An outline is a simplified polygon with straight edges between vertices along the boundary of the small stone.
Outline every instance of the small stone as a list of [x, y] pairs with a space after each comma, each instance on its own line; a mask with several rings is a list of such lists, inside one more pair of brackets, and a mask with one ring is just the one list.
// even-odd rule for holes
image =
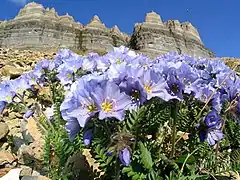
[[31, 176], [32, 172], [32, 168], [28, 167], [25, 167], [21, 170], [20, 175], [21, 176]]
[[1, 150], [0, 153], [0, 165], [5, 165], [3, 164], [11, 163], [17, 159], [13, 156], [15, 155], [13, 155], [9, 152], [4, 150]]
[[17, 163], [15, 162], [11, 163], [13, 164], [5, 164], [5, 168], [12, 168], [16, 167]]
[[17, 165], [17, 162], [13, 162], [12, 165], [14, 167], [18, 166]]
[[9, 131], [8, 125], [5, 123], [0, 123], [0, 139], [2, 139], [7, 136], [7, 135]]
[[44, 176], [38, 176], [38, 179], [36, 180], [50, 180], [50, 179]]
[[24, 176], [20, 179], [23, 180], [39, 180], [38, 177], [39, 176]]
[[9, 147], [9, 143], [5, 142], [0, 142], [0, 150], [7, 150]]
[[44, 176], [24, 176], [20, 179], [23, 180], [50, 180], [50, 179]]
[[40, 173], [34, 170], [33, 169], [32, 176], [40, 176]]

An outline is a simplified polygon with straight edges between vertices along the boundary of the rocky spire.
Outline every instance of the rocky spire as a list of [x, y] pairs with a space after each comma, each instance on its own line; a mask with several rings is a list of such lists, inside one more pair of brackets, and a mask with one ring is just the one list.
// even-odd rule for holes
[[45, 11], [44, 7], [40, 4], [34, 2], [30, 2], [32, 3], [29, 3], [23, 7], [15, 18], [15, 20], [18, 19], [33, 17], [37, 17], [42, 16], [44, 15], [44, 11]]
[[74, 18], [67, 13], [65, 14], [67, 15], [60, 16], [60, 21], [69, 21], [74, 22]]
[[152, 12], [146, 14], [145, 18], [145, 22], [151, 24], [162, 24], [162, 21], [160, 15], [159, 16], [156, 12], [152, 11]]
[[52, 18], [55, 19], [59, 18], [58, 14], [57, 13], [54, 8], [49, 9], [51, 8], [46, 8], [45, 12], [45, 16], [48, 16], [48, 18]]
[[104, 24], [101, 22], [100, 18], [96, 15], [94, 15], [94, 16], [89, 24], [86, 25], [86, 27], [90, 27], [101, 28], [106, 28]]
[[115, 26], [111, 29], [112, 32], [118, 34], [122, 34], [117, 25], [113, 25]]

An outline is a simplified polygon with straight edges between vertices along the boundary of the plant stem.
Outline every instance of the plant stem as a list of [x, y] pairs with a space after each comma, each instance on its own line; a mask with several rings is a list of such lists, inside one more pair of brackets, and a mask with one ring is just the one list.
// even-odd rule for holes
[[178, 101], [174, 101], [171, 108], [171, 116], [173, 121], [171, 122], [173, 122], [172, 125], [172, 148], [170, 156], [170, 158], [173, 158], [175, 155], [175, 147], [176, 133], [177, 133], [176, 130], [177, 121], [178, 107]]
[[118, 158], [117, 157], [116, 163], [115, 174], [116, 180], [120, 180], [120, 163]]
[[[219, 141], [218, 141], [216, 146], [215, 155], [215, 161], [217, 164], [218, 159], [219, 145]], [[221, 131], [223, 131], [225, 124], [225, 118], [223, 118], [223, 125], [222, 123]]]
[[180, 179], [180, 175], [181, 177], [183, 171], [188, 159], [191, 157], [189, 156], [191, 156], [200, 148], [195, 149], [192, 153], [191, 153], [187, 155], [186, 159], [185, 159], [180, 171], [179, 175], [178, 176], [179, 180]]

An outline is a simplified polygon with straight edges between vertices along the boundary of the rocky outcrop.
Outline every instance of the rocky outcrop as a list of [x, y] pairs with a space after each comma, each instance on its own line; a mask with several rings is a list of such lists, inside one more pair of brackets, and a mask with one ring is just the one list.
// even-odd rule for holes
[[190, 22], [181, 23], [177, 20], [170, 20], [164, 23], [161, 19], [160, 15], [154, 12], [149, 12], [145, 18], [145, 22], [135, 24], [134, 31], [130, 41], [130, 46], [134, 49], [148, 54], [153, 56], [166, 53], [170, 51], [173, 52], [177, 52], [180, 54], [186, 54], [197, 57], [201, 56], [206, 57], [212, 57], [214, 56], [212, 52], [205, 48], [202, 42], [198, 32], [194, 26]]
[[51, 59], [55, 56], [55, 52], [49, 51], [39, 52], [41, 51], [25, 50], [21, 50], [4, 48], [0, 48], [0, 83], [2, 79], [3, 80], [6, 80], [18, 77], [25, 72], [27, 72], [31, 70], [34, 66], [37, 61], [45, 59]]
[[15, 18], [9, 21], [0, 21], [0, 47], [24, 49], [37, 49], [41, 50], [50, 49], [69, 48], [73, 50], [90, 51], [104, 52], [113, 48], [114, 46], [127, 45], [131, 48], [149, 54], [153, 56], [162, 54], [171, 51], [197, 56], [212, 57], [214, 54], [205, 48], [195, 27], [190, 23], [181, 23], [176, 20], [163, 23], [160, 16], [154, 12], [147, 13], [145, 22], [135, 24], [134, 30], [132, 36], [122, 33], [116, 25], [112, 28], [108, 28], [103, 24], [98, 16], [94, 16], [90, 23], [85, 26], [78, 22], [75, 22], [74, 18], [68, 14], [61, 16], [60, 17], [54, 8], [45, 8], [40, 4], [39, 4], [33, 2], [26, 5], [18, 14]]

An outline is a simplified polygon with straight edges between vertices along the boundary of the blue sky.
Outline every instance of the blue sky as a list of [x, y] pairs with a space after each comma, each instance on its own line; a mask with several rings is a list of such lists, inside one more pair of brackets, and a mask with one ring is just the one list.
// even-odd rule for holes
[[[240, 0], [120, 0], [52, 0], [36, 0], [34, 1], [40, 3], [47, 7], [54, 7], [61, 16], [67, 12], [75, 18], [75, 19], [83, 24], [87, 24], [96, 13], [107, 27], [111, 27], [116, 24], [121, 30], [130, 34], [133, 30], [134, 23], [144, 21], [145, 14], [153, 10], [160, 14], [163, 21], [177, 19], [181, 22], [185, 21], [189, 21], [197, 28], [206, 47], [212, 50], [219, 57], [240, 57]], [[24, 3], [31, 1], [32, 0], [1, 0], [0, 9], [0, 20], [13, 18], [23, 6]]]

